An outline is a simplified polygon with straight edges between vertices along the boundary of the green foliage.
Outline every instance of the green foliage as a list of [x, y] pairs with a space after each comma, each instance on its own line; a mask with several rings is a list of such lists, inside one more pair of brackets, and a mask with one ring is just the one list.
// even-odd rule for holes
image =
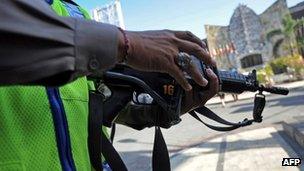
[[[300, 47], [304, 47], [304, 37], [302, 36], [297, 36], [297, 45]], [[301, 28], [304, 26], [304, 18], [303, 18], [299, 20], [297, 20], [297, 22], [296, 29]]]
[[295, 28], [297, 25], [297, 21], [294, 20], [290, 14], [289, 14], [285, 16], [282, 21], [284, 27], [283, 32], [284, 33], [286, 37], [288, 37], [294, 32]]
[[302, 57], [303, 56], [297, 55], [290, 56], [277, 58], [271, 61], [269, 61], [269, 63], [264, 66], [264, 68], [257, 70], [257, 78], [259, 82], [265, 84], [269, 84], [271, 79], [270, 78], [275, 74], [284, 73], [282, 72], [287, 72], [287, 68], [288, 68], [294, 71], [293, 75], [299, 78], [303, 75], [304, 71], [304, 61]]
[[300, 47], [304, 47], [304, 37], [298, 37], [297, 40], [298, 46]]
[[263, 68], [262, 70], [258, 70], [257, 73], [257, 79], [259, 82], [260, 83], [265, 84], [266, 82], [265, 73], [263, 72]]
[[269, 63], [271, 67], [275, 74], [279, 74], [285, 72], [286, 72], [287, 67], [285, 63], [285, 58], [283, 57], [279, 57], [281, 58], [277, 58], [273, 60]]
[[297, 54], [298, 55], [289, 56], [285, 57], [281, 57], [273, 60], [269, 63], [273, 71], [276, 73], [276, 71], [280, 70], [287, 71], [287, 67], [295, 70], [295, 74], [299, 74], [298, 75], [302, 73], [304, 69], [304, 62], [301, 56]]
[[295, 69], [295, 73], [297, 74], [301, 74], [302, 71], [303, 73], [304, 67], [304, 62], [301, 56], [299, 55], [293, 55], [295, 56], [286, 57], [284, 62], [285, 62], [288, 67]]
[[273, 76], [274, 74], [274, 73], [271, 66], [268, 64], [266, 64], [264, 68], [265, 72], [267, 76]]
[[274, 75], [272, 68], [269, 64], [266, 64], [264, 68], [262, 69], [257, 70], [257, 78], [259, 82], [264, 84], [268, 84], [270, 83], [269, 80], [270, 82], [270, 77]]

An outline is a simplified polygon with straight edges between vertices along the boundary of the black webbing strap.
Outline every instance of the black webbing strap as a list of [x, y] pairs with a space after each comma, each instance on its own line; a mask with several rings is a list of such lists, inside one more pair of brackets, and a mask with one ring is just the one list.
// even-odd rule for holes
[[[218, 131], [231, 131], [238, 128], [245, 126], [250, 125], [252, 124], [252, 120], [245, 119], [241, 122], [238, 123], [234, 123], [227, 121], [224, 119], [220, 117], [213, 112], [211, 110], [204, 106], [204, 107], [199, 108], [189, 112], [190, 115], [203, 124], [211, 129]], [[214, 126], [206, 123], [202, 120], [199, 117], [196, 113], [200, 114], [220, 123], [227, 125], [230, 125], [226, 127]]]
[[208, 108], [204, 106], [196, 109], [195, 108], [195, 112], [196, 112], [208, 118], [223, 124], [228, 125], [235, 125], [239, 123], [233, 123], [226, 120], [220, 117], [213, 112]]
[[265, 106], [266, 101], [265, 99], [265, 95], [262, 94], [262, 92], [259, 92], [259, 93], [255, 95], [254, 104], [253, 115], [254, 121], [259, 123], [262, 122], [262, 113]]
[[105, 159], [109, 165], [112, 170], [115, 171], [127, 171], [127, 168], [116, 150], [115, 149], [112, 144], [105, 135], [103, 131], [102, 134], [102, 153]]
[[103, 95], [91, 91], [89, 95], [89, 108], [88, 133], [88, 145], [90, 160], [92, 165], [96, 171], [100, 171], [104, 169], [102, 167], [101, 146], [101, 140], [102, 122], [103, 102]]
[[113, 144], [116, 130], [116, 124], [114, 123], [112, 123], [111, 131], [110, 138], [112, 144]]
[[163, 137], [161, 130], [159, 126], [156, 126], [155, 129], [155, 133], [153, 150], [152, 163], [152, 170], [155, 171], [169, 171], [171, 170], [169, 154], [168, 151], [167, 146]]
[[102, 130], [102, 125], [103, 103], [103, 95], [97, 92], [95, 92], [91, 91], [89, 95], [89, 117], [88, 130], [89, 128], [88, 137], [88, 145], [90, 160], [92, 165], [96, 171], [101, 171], [103, 170], [102, 163], [101, 159], [102, 159], [101, 155], [102, 153], [110, 167], [113, 171], [127, 171], [127, 169], [119, 155]]
[[222, 127], [216, 126], [211, 125], [206, 123], [200, 119], [194, 111], [192, 111], [188, 113], [200, 122], [202, 123], [209, 128], [217, 131], [229, 131], [239, 128], [239, 126]]
[[[243, 121], [236, 123], [230, 122], [220, 117], [212, 111], [206, 107], [204, 106], [191, 111], [188, 113], [200, 122], [204, 124], [206, 126], [214, 130], [221, 131], [229, 131], [242, 127], [250, 125], [254, 122], [258, 122], [258, 123], [262, 122], [262, 113], [265, 106], [265, 95], [262, 94], [262, 91], [261, 91], [255, 95], [254, 102], [253, 115], [253, 119], [249, 120], [246, 117]], [[214, 126], [206, 123], [202, 120], [201, 120], [197, 114], [197, 113], [202, 115], [221, 124], [228, 125], [228, 127], [224, 127]]]

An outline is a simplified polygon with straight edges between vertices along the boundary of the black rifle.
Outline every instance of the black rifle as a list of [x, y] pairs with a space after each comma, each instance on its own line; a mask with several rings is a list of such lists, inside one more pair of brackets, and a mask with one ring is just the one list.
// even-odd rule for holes
[[[182, 99], [185, 94], [185, 92], [173, 78], [167, 74], [161, 73], [137, 71], [124, 65], [118, 65], [111, 70], [105, 72], [103, 78], [104, 83], [111, 91], [111, 96], [104, 101], [103, 116], [103, 125], [110, 127], [113, 121], [121, 110], [132, 101], [138, 104], [142, 103], [138, 100], [138, 96], [143, 93], [148, 94], [153, 98], [153, 102], [150, 104], [141, 104], [144, 105], [154, 105], [158, 106], [167, 113], [169, 120], [167, 128], [180, 122], [181, 108]], [[276, 94], [286, 95], [290, 92], [286, 88], [272, 87], [265, 87], [258, 83], [255, 69], [249, 75], [245, 75], [233, 72], [225, 71], [217, 71], [217, 69], [211, 67], [218, 77], [220, 90], [221, 92], [228, 93], [240, 94], [246, 91], [254, 92], [259, 91], [255, 96], [253, 114], [253, 119], [249, 120], [247, 118], [240, 122], [236, 123], [230, 122], [225, 120], [214, 113], [206, 107], [200, 107], [188, 113], [208, 127], [215, 130], [222, 131], [230, 131], [245, 126], [250, 125], [254, 122], [262, 122], [262, 114], [265, 104], [265, 96], [262, 94], [264, 91]], [[158, 117], [156, 114], [155, 125], [155, 134], [153, 151], [152, 166], [152, 170], [171, 170], [168, 152], [165, 142], [158, 124]], [[116, 170], [126, 170], [126, 167], [115, 150], [106, 139], [104, 135], [103, 141], [107, 141], [103, 144], [103, 148], [108, 150], [110, 152], [103, 151], [106, 159], [109, 163], [111, 167], [117, 167]], [[221, 127], [211, 125], [204, 122], [196, 115], [200, 114], [227, 126]], [[208, 79], [205, 69], [208, 67], [205, 64], [193, 57], [193, 60], [203, 76]], [[201, 91], [208, 90], [209, 86], [201, 87], [194, 82], [189, 75], [187, 78], [194, 89]]]
[[[103, 81], [110, 89], [112, 93], [111, 97], [105, 102], [104, 124], [111, 127], [111, 123], [120, 111], [131, 101], [138, 103], [140, 102], [133, 98], [142, 93], [148, 93], [153, 99], [153, 103], [148, 105], [157, 105], [167, 112], [170, 117], [170, 126], [180, 122], [181, 106], [181, 102], [185, 92], [177, 82], [170, 76], [168, 74], [151, 72], [146, 72], [138, 71], [124, 65], [118, 65], [114, 68], [104, 73]], [[229, 93], [240, 94], [246, 91], [254, 92], [258, 91], [259, 92], [256, 96], [255, 101], [254, 117], [256, 122], [261, 122], [261, 114], [265, 104], [265, 98], [262, 92], [269, 92], [275, 94], [287, 95], [290, 91], [288, 89], [279, 87], [267, 87], [260, 85], [257, 79], [255, 69], [250, 74], [246, 75], [228, 71], [217, 71], [217, 69], [211, 67], [218, 77], [219, 83], [220, 91], [224, 93]], [[205, 64], [193, 57], [193, 60], [204, 77], [208, 79], [205, 69], [208, 67]], [[205, 87], [201, 87], [194, 82], [191, 77], [187, 76], [189, 82], [195, 89], [204, 91], [208, 90], [209, 84]]]

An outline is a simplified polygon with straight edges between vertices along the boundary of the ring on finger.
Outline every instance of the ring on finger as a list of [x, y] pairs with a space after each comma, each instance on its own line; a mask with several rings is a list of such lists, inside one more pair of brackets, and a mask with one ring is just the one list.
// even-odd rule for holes
[[177, 63], [179, 67], [180, 67], [182, 71], [185, 71], [189, 69], [192, 64], [192, 59], [190, 55], [184, 52], [180, 52], [178, 55]]

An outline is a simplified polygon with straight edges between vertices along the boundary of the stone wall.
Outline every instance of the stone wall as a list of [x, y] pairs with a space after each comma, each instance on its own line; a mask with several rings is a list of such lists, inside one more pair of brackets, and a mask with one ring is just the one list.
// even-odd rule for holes
[[[264, 60], [268, 61], [274, 58], [272, 51], [275, 41], [276, 43], [279, 39], [283, 39], [284, 37], [283, 35], [279, 35], [275, 36], [269, 40], [267, 40], [267, 34], [272, 31], [278, 29], [284, 29], [282, 19], [287, 15], [289, 15], [289, 10], [287, 6], [286, 0], [278, 0], [261, 14], [260, 13], [261, 22], [263, 26], [263, 29], [262, 36], [265, 41], [265, 45], [267, 46], [268, 54]], [[285, 56], [290, 55], [290, 50], [288, 50], [289, 42], [285, 41], [283, 41], [283, 42], [279, 48], [279, 55], [281, 56]], [[294, 44], [294, 36], [293, 34], [291, 40]]]
[[237, 52], [236, 56], [237, 64], [237, 68], [241, 68], [241, 64], [240, 61], [245, 57], [251, 54], [257, 54], [262, 57], [263, 48], [263, 44], [262, 46], [263, 41], [261, 36], [262, 32], [262, 28], [259, 16], [252, 10], [248, 7], [244, 5], [239, 5], [237, 9], [235, 9], [234, 13], [231, 18], [229, 27], [229, 31], [231, 39], [231, 40], [234, 44]]

